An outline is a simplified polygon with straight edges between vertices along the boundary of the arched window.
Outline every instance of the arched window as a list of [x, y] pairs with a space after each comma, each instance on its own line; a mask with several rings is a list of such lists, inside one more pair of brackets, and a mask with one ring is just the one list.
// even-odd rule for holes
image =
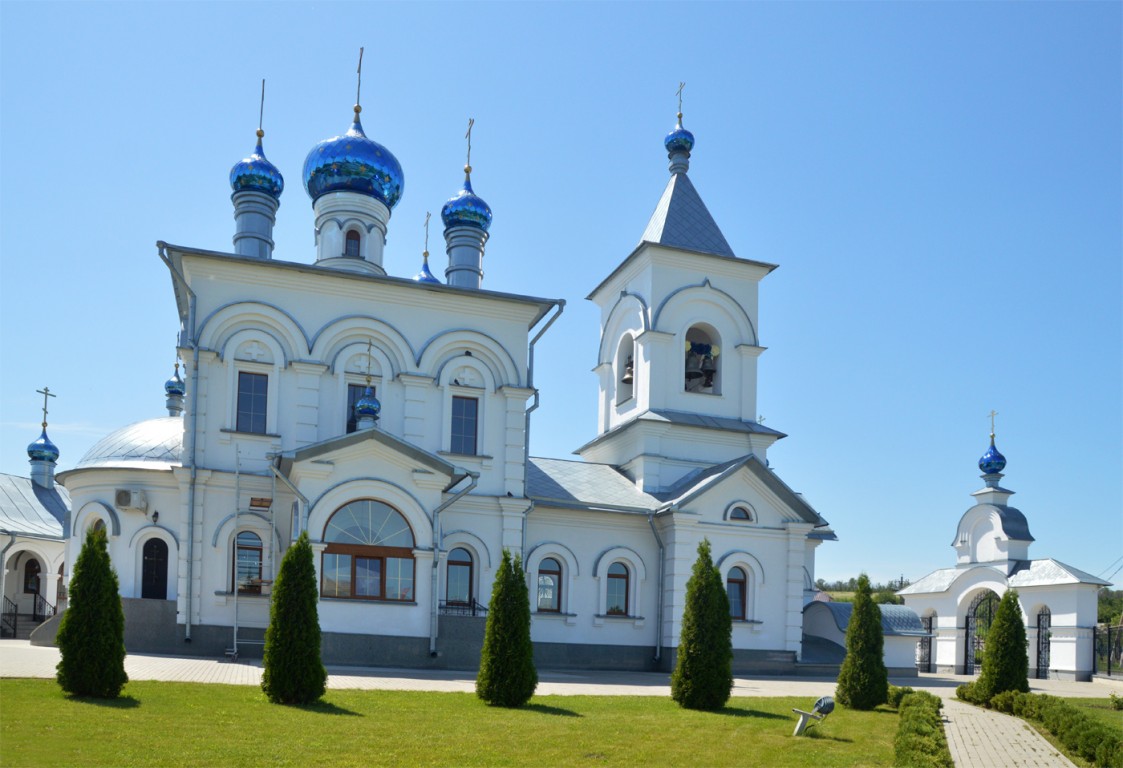
[[24, 572], [24, 579], [23, 592], [31, 594], [38, 594], [40, 587], [40, 580], [41, 566], [37, 559], [31, 558], [26, 562]]
[[685, 391], [710, 394], [719, 394], [721, 390], [719, 356], [721, 352], [717, 332], [707, 326], [699, 325], [690, 328], [686, 333], [685, 354], [684, 383]]
[[249, 531], [242, 531], [236, 536], [235, 543], [233, 565], [233, 589], [239, 594], [261, 594], [263, 551], [262, 541], [256, 533]]
[[354, 230], [349, 230], [346, 236], [344, 257], [353, 258], [360, 258], [360, 235], [358, 231]]
[[628, 597], [629, 593], [629, 573], [627, 568], [623, 563], [617, 562], [611, 565], [608, 570], [608, 576], [606, 602], [606, 614], [611, 615], [619, 615], [624, 616], [629, 615]]
[[747, 617], [747, 587], [748, 583], [747, 576], [744, 570], [739, 566], [731, 569], [727, 578], [727, 593], [729, 601], [731, 619], [744, 621]]
[[753, 518], [751, 510], [743, 506], [738, 506], [730, 510], [728, 518], [731, 520], [752, 522]]
[[106, 522], [102, 519], [98, 518], [93, 524], [92, 529], [95, 531], [106, 531]]
[[383, 502], [367, 499], [351, 502], [335, 512], [325, 526], [324, 539], [327, 544], [322, 559], [322, 576], [321, 595], [325, 597], [372, 600], [414, 601], [414, 536], [408, 523], [399, 512]]
[[539, 564], [538, 573], [537, 608], [538, 612], [560, 612], [561, 608], [562, 570], [559, 562], [553, 558], [546, 558]]
[[472, 558], [469, 552], [463, 548], [455, 548], [449, 554], [447, 564], [446, 593], [446, 602], [450, 604], [463, 605], [469, 605], [472, 601]]

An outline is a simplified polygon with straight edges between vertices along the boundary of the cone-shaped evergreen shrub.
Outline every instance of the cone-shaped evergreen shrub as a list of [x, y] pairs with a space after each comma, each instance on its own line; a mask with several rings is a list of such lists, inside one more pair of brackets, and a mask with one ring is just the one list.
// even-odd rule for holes
[[509, 551], [505, 549], [500, 567], [493, 585], [476, 687], [477, 696], [491, 706], [520, 707], [527, 703], [535, 691], [538, 679], [533, 657], [533, 648], [530, 635], [530, 608], [527, 584], [520, 557], [516, 556], [513, 560]]
[[732, 688], [732, 622], [727, 594], [720, 573], [712, 562], [710, 544], [706, 538], [698, 546], [698, 555], [688, 582], [676, 663], [671, 679], [672, 698], [684, 708], [703, 710], [718, 710], [728, 701]]
[[1026, 632], [1015, 590], [1008, 590], [1001, 599], [986, 637], [980, 676], [974, 685], [976, 695], [983, 702], [988, 702], [994, 695], [1007, 691], [1029, 692], [1027, 679], [1028, 659]]
[[860, 574], [858, 586], [853, 602], [853, 608], [846, 635], [846, 654], [838, 678], [835, 698], [843, 705], [858, 710], [869, 710], [888, 701], [888, 676], [884, 661], [884, 641], [880, 610], [871, 597], [871, 590], [868, 575]]
[[69, 590], [69, 606], [62, 616], [56, 641], [62, 658], [57, 666], [57, 680], [64, 691], [76, 695], [109, 698], [117, 697], [128, 679], [124, 667], [124, 616], [119, 591], [119, 581], [110, 561], [105, 530], [90, 528], [74, 567]]
[[317, 609], [318, 592], [312, 551], [307, 532], [303, 532], [283, 557], [273, 590], [269, 624], [265, 637], [262, 688], [271, 702], [285, 704], [307, 704], [318, 700], [325, 691], [327, 674], [321, 659], [321, 634]]

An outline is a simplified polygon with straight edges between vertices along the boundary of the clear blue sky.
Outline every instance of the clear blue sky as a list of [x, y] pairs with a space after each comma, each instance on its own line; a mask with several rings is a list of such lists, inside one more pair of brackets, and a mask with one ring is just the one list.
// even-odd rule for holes
[[1123, 554], [1121, 228], [1121, 5], [1117, 3], [405, 4], [345, 3], [1, 3], [0, 471], [27, 475], [26, 445], [38, 436], [41, 386], [53, 389], [50, 434], [61, 450], [60, 468], [72, 467], [96, 439], [126, 423], [164, 414], [162, 384], [171, 372], [177, 323], [168, 273], [156, 257], [155, 240], [230, 251], [233, 226], [227, 172], [253, 148], [261, 77], [267, 78], [265, 152], [287, 178], [275, 236], [279, 259], [313, 262], [312, 210], [299, 174], [311, 146], [348, 128], [357, 50], [364, 45], [363, 126], [401, 160], [406, 192], [391, 221], [385, 263], [391, 274], [411, 276], [419, 269], [424, 214], [438, 209], [460, 184], [466, 119], [474, 116], [473, 182], [496, 214], [485, 264], [485, 288], [566, 299], [569, 308], [539, 346], [537, 380], [543, 403], [533, 422], [532, 453], [562, 457], [595, 435], [597, 314], [584, 297], [636, 244], [668, 177], [662, 138], [674, 123], [676, 84], [685, 79], [685, 123], [697, 136], [690, 175], [738, 256], [780, 264], [761, 286], [760, 410], [769, 425], [790, 434], [769, 453], [774, 468], [833, 524], [841, 541], [820, 547], [819, 576], [832, 580], [865, 570], [878, 581], [954, 564], [950, 540], [980, 481], [976, 461], [987, 446], [988, 411], [998, 410], [998, 444], [1009, 460], [1006, 481], [1038, 541], [1030, 551], [1099, 574]]

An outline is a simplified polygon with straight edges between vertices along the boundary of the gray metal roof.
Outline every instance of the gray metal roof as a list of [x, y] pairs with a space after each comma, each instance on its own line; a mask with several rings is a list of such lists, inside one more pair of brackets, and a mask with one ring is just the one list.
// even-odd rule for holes
[[0, 532], [37, 537], [62, 539], [64, 521], [70, 509], [70, 497], [65, 488], [56, 483], [52, 489], [44, 489], [29, 478], [0, 473]]
[[1012, 588], [1082, 583], [1104, 586], [1111, 586], [1109, 582], [1050, 558], [1029, 561], [1018, 561], [1008, 578], [1008, 584]]
[[[973, 507], [965, 513], [964, 517], [979, 507], [984, 507], [994, 510], [998, 516], [1004, 533], [1012, 540], [1029, 541], [1035, 541], [1028, 528], [1028, 522], [1024, 514], [1016, 508], [1004, 505], [990, 504], [981, 504]], [[952, 546], [956, 545], [956, 540], [952, 540]]]
[[686, 173], [677, 173], [671, 177], [641, 238], [641, 242], [646, 242], [725, 256], [735, 256], [731, 248]]
[[584, 508], [613, 508], [637, 511], [654, 511], [663, 505], [660, 500], [637, 489], [634, 483], [612, 466], [578, 461], [531, 457], [527, 465], [526, 490], [527, 496], [548, 505], [577, 506]]
[[[913, 609], [900, 605], [882, 604], [877, 606], [881, 613], [881, 622], [884, 636], [926, 636], [930, 634], [924, 630], [919, 617]], [[836, 624], [841, 631], [846, 632], [853, 610], [853, 603], [847, 602], [823, 602], [815, 601], [804, 607], [805, 613], [810, 607], [818, 605], [823, 606], [831, 612]]]
[[183, 420], [179, 417], [164, 417], [138, 422], [115, 431], [96, 443], [76, 465], [76, 469], [99, 467], [158, 469], [169, 469], [180, 464], [183, 434]]
[[451, 477], [463, 477], [470, 473], [457, 467], [444, 459], [421, 448], [403, 439], [375, 427], [333, 437], [317, 443], [310, 444], [284, 454], [282, 461], [282, 469], [287, 475], [293, 463], [313, 460], [338, 450], [368, 441], [376, 442], [395, 452]]
[[724, 431], [730, 431], [751, 434], [773, 435], [780, 439], [788, 436], [784, 433], [751, 421], [744, 421], [735, 418], [711, 416], [665, 409], [651, 409], [641, 413], [595, 437], [576, 451], [578, 453], [642, 422], [653, 423], [665, 423]]

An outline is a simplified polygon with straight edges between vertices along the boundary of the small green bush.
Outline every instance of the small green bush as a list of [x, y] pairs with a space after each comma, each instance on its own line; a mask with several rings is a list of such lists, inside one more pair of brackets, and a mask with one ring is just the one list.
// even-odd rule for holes
[[530, 634], [530, 609], [528, 589], [520, 555], [513, 558], [509, 550], [504, 549], [501, 565], [494, 581], [476, 685], [477, 696], [491, 706], [514, 708], [523, 706], [530, 700], [536, 688], [538, 679], [533, 657], [533, 647]]
[[846, 635], [846, 653], [837, 681], [836, 698], [842, 705], [859, 710], [870, 710], [888, 701], [888, 674], [884, 662], [884, 640], [880, 610], [871, 598], [871, 589], [868, 576], [862, 573], [859, 577], [853, 605], [853, 609]]
[[891, 707], [895, 709], [899, 708], [902, 698], [908, 694], [914, 693], [914, 689], [910, 687], [900, 687], [889, 684], [888, 691], [888, 697], [887, 704]]
[[1118, 696], [1113, 692], [1109, 694], [1111, 708], [1114, 710], [1119, 711], [1123, 710], [1123, 697]]
[[1005, 691], [992, 697], [988, 703], [988, 707], [997, 711], [1009, 714], [1014, 714], [1014, 703], [1017, 697], [1024, 694], [1017, 691]]
[[703, 710], [718, 710], [724, 706], [732, 692], [732, 622], [727, 594], [719, 571], [712, 563], [710, 543], [704, 538], [698, 547], [698, 556], [687, 584], [686, 597], [676, 663], [671, 679], [672, 698], [684, 708]]
[[108, 553], [106, 530], [91, 528], [87, 533], [83, 546], [74, 566], [70, 587], [69, 607], [62, 616], [56, 641], [60, 652], [60, 661], [57, 667], [57, 681], [64, 691], [74, 695], [116, 699], [128, 679], [124, 666], [126, 651], [124, 643], [124, 615], [119, 592], [119, 583]]
[[978, 680], [973, 682], [960, 685], [956, 689], [956, 696], [961, 700], [980, 706], [984, 706], [988, 703], [989, 698], [983, 695], [982, 690], [978, 684]]
[[900, 699], [898, 728], [894, 741], [895, 765], [907, 768], [954, 768], [944, 732], [940, 714], [942, 703], [938, 697], [924, 690], [906, 694]]
[[266, 631], [261, 686], [270, 702], [282, 704], [309, 704], [321, 698], [325, 691], [327, 674], [321, 658], [321, 633], [317, 610], [318, 592], [313, 553], [307, 532], [303, 532], [284, 555], [273, 590], [269, 624]]

